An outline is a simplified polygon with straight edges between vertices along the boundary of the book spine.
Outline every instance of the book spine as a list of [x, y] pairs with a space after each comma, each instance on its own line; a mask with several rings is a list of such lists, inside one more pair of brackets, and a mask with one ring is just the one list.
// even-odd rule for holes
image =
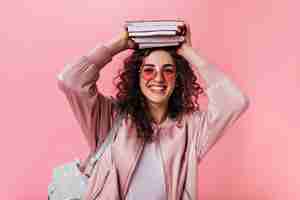
[[135, 32], [152, 31], [163, 31], [174, 30], [178, 30], [179, 32], [179, 28], [177, 26], [171, 25], [167, 25], [169, 26], [163, 25], [165, 26], [128, 26], [128, 31], [131, 32]]
[[160, 36], [158, 35], [165, 36], [171, 36], [176, 35], [177, 32], [175, 31], [150, 31], [148, 32], [129, 32], [129, 37], [136, 36], [157, 36], [155, 35]]
[[162, 47], [173, 46], [177, 46], [181, 43], [177, 42], [172, 43], [174, 42], [170, 43], [158, 43], [160, 44], [152, 43], [143, 43], [139, 44], [139, 49], [147, 48], [158, 47]]

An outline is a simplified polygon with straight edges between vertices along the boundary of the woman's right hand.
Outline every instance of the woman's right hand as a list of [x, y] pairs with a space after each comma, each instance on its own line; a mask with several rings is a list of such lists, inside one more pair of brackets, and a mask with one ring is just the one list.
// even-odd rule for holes
[[129, 38], [129, 34], [126, 28], [127, 27], [123, 27], [123, 29], [120, 33], [104, 44], [104, 46], [108, 47], [111, 51], [113, 55], [114, 55], [125, 50], [130, 49], [135, 49], [137, 48], [137, 44], [131, 39]]
[[138, 45], [130, 38], [129, 39], [129, 34], [126, 27], [123, 27], [123, 31], [121, 33], [121, 37], [123, 40], [124, 50], [129, 49], [133, 49], [137, 48]]

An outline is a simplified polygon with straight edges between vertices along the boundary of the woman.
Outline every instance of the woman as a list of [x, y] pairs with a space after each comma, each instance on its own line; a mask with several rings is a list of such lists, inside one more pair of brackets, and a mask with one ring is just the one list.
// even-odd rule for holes
[[[192, 48], [190, 26], [186, 24], [187, 28], [186, 41], [178, 47], [168, 47], [139, 50], [128, 36], [128, 32], [124, 30], [118, 35], [106, 43], [98, 45], [84, 56], [82, 56], [71, 64], [67, 65], [58, 76], [58, 86], [65, 93], [67, 98], [84, 134], [92, 153], [102, 144], [118, 114], [126, 113], [113, 144], [113, 158], [118, 172], [119, 180], [115, 183], [110, 183], [109, 188], [117, 184], [121, 194], [121, 198], [129, 200], [138, 199], [166, 199], [170, 200], [185, 199], [197, 199], [197, 182], [198, 164], [221, 136], [225, 129], [232, 125], [249, 106], [249, 99], [230, 78], [203, 58]], [[116, 98], [107, 98], [97, 90], [96, 82], [99, 78], [99, 71], [112, 60], [113, 56], [127, 49], [134, 50], [132, 54], [124, 60], [124, 66], [119, 75], [118, 90]], [[91, 177], [91, 183], [85, 199], [104, 199], [99, 192], [102, 183], [96, 178]], [[209, 102], [207, 111], [198, 109], [197, 98], [201, 92], [206, 92]], [[200, 73], [207, 86], [205, 90], [197, 84], [191, 65]]]

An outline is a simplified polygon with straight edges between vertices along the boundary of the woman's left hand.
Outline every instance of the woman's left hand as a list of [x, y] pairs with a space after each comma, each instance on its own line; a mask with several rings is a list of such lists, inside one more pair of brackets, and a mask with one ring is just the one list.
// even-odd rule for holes
[[177, 53], [181, 55], [182, 55], [183, 52], [185, 48], [190, 47], [192, 47], [191, 36], [191, 31], [190, 26], [188, 22], [184, 21], [186, 28], [185, 41], [181, 44], [177, 50]]

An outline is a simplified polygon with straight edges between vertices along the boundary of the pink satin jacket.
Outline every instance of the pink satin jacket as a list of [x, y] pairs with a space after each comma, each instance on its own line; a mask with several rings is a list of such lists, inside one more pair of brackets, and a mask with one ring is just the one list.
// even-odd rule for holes
[[[203, 111], [200, 110], [188, 115], [185, 115], [180, 123], [169, 119], [164, 122], [160, 128], [159, 147], [163, 163], [164, 175], [167, 194], [167, 200], [196, 200], [198, 196], [197, 194], [198, 182], [198, 164], [221, 136], [223, 135], [224, 131], [234, 123], [249, 106], [249, 99], [229, 77], [211, 65], [206, 73], [207, 87], [205, 91], [209, 100], [207, 110]], [[108, 48], [101, 45], [93, 55], [81, 56], [73, 62], [66, 65], [57, 77], [59, 89], [65, 94], [72, 110], [78, 122], [91, 150], [90, 156], [104, 140], [108, 131], [111, 127], [115, 117], [115, 110], [111, 99], [98, 92], [96, 83], [99, 78], [99, 70], [112, 60], [113, 56]], [[125, 199], [130, 183], [133, 174], [143, 149], [144, 143], [142, 140], [136, 137], [136, 131], [132, 122], [129, 117], [129, 120], [124, 120], [119, 130], [116, 138], [113, 144], [113, 155], [119, 176], [119, 187], [122, 195], [122, 199]], [[91, 177], [89, 188], [85, 200], [99, 200], [103, 198], [97, 197], [97, 189], [102, 186], [105, 174], [101, 177], [95, 178]]]

